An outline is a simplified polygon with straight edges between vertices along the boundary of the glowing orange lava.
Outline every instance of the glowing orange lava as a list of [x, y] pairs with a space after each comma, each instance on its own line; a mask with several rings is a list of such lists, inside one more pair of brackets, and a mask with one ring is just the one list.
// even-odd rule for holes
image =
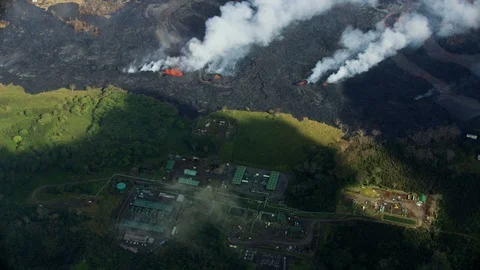
[[302, 80], [298, 82], [297, 83], [298, 86], [303, 86], [307, 84], [308, 83], [307, 80]]
[[172, 69], [165, 69], [163, 72], [164, 75], [168, 75], [178, 77], [180, 77], [184, 75], [185, 74], [181, 71], [180, 70], [171, 68]]

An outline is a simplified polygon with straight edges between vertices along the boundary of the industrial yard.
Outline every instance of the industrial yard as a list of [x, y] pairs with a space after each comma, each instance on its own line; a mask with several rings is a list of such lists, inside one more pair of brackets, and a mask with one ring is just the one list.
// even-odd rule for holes
[[[425, 194], [410, 193], [397, 190], [388, 190], [376, 187], [366, 186], [366, 187], [346, 189], [344, 193], [344, 199], [340, 201], [340, 209], [349, 209], [355, 214], [362, 213], [369, 216], [373, 216], [379, 218], [384, 221], [402, 225], [418, 227], [427, 227], [431, 225], [435, 218], [438, 208], [437, 204], [438, 196], [434, 195], [428, 196]], [[351, 208], [347, 207], [350, 203]]]
[[243, 166], [230, 163], [221, 163], [217, 160], [194, 157], [181, 157], [178, 155], [170, 155], [170, 159], [166, 162], [164, 170], [167, 174], [163, 180], [169, 183], [211, 190], [215, 189], [219, 191], [229, 192], [250, 197], [256, 199], [262, 199], [267, 195], [271, 201], [282, 201], [288, 184], [289, 175], [275, 171], [271, 171], [263, 169]]

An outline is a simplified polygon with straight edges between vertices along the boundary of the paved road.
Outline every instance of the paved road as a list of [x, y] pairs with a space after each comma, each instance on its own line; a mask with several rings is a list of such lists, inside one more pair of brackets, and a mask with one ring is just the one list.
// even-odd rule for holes
[[89, 183], [103, 181], [104, 181], [110, 178], [100, 178], [102, 179], [97, 179], [82, 181], [71, 182], [65, 183], [55, 184], [51, 184], [43, 185], [35, 189], [32, 193], [30, 197], [29, 202], [34, 204], [44, 202], [37, 198], [37, 193], [41, 190], [48, 187], [54, 187], [59, 186], [72, 185], [85, 183]]
[[301, 246], [308, 245], [313, 239], [313, 232], [314, 226], [320, 223], [342, 223], [352, 221], [361, 221], [381, 223], [385, 223], [379, 220], [374, 219], [366, 217], [345, 217], [347, 218], [329, 219], [309, 219], [310, 222], [309, 227], [307, 230], [307, 237], [303, 238], [303, 239], [287, 241], [288, 240], [253, 240], [241, 241], [237, 239], [232, 239], [232, 244], [248, 245], [255, 244], [273, 244], [294, 245]]

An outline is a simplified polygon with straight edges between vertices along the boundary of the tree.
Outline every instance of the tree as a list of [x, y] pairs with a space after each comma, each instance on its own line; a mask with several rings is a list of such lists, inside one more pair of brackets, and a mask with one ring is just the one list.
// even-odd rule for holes
[[17, 135], [12, 137], [13, 142], [17, 144], [21, 142], [22, 142], [23, 138], [21, 136]]

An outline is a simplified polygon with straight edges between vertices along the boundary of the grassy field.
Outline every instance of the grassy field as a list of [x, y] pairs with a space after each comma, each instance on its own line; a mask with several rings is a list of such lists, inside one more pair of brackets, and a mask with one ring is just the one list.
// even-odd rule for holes
[[383, 220], [389, 221], [406, 225], [416, 225], [416, 221], [412, 219], [403, 218], [395, 216], [388, 215], [384, 215], [383, 218]]
[[238, 163], [281, 169], [286, 169], [299, 162], [305, 157], [309, 149], [315, 146], [332, 147], [336, 147], [341, 140], [343, 133], [339, 129], [305, 118], [301, 121], [288, 114], [284, 114], [280, 113], [275, 115], [264, 112], [255, 112], [231, 110], [221, 110], [212, 115], [219, 117], [234, 120], [238, 125], [236, 134], [233, 145], [228, 145], [222, 148], [221, 155], [227, 157], [231, 154], [232, 160]]
[[92, 120], [91, 115], [87, 114], [79, 115], [72, 114], [67, 112], [62, 108], [71, 98], [88, 96], [95, 97], [100, 94], [100, 90], [84, 91], [73, 91], [65, 89], [33, 95], [25, 93], [23, 88], [11, 85], [6, 86], [0, 85], [0, 145], [8, 150], [12, 152], [17, 152], [22, 150], [31, 146], [39, 147], [47, 145], [56, 144], [68, 143], [84, 138], [86, 131]]

